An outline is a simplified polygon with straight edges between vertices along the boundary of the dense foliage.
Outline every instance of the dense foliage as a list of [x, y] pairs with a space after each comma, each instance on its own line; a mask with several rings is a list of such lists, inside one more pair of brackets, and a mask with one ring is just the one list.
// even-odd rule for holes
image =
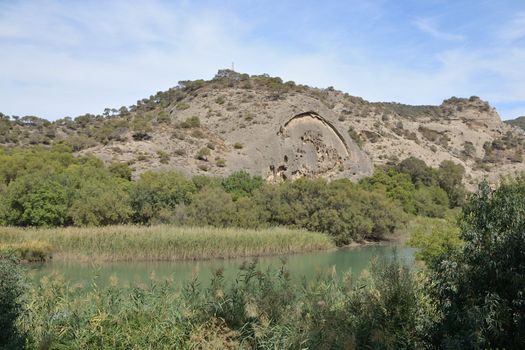
[[49, 148], [9, 148], [0, 150], [0, 225], [49, 227], [66, 226], [99, 226], [132, 223], [149, 225], [163, 223], [182, 225], [253, 228], [284, 226], [328, 233], [340, 244], [362, 239], [381, 239], [391, 234], [406, 222], [409, 215], [414, 214], [433, 217], [443, 217], [449, 206], [459, 204], [463, 188], [461, 184], [462, 172], [460, 166], [444, 162], [439, 169], [432, 169], [420, 160], [408, 159], [398, 165], [378, 168], [373, 176], [355, 184], [348, 180], [327, 181], [320, 179], [303, 179], [275, 184], [266, 183], [262, 178], [241, 171], [224, 178], [198, 176], [187, 178], [173, 171], [145, 172], [135, 181], [131, 181], [131, 169], [126, 164], [116, 163], [105, 165], [99, 160], [90, 156], [73, 157], [70, 147], [54, 146]]
[[492, 348], [521, 349], [525, 346], [525, 229], [525, 178], [521, 177], [516, 180], [506, 182], [493, 192], [486, 183], [481, 184], [479, 191], [464, 208], [460, 224], [460, 239], [465, 243], [454, 249], [450, 249], [429, 259], [429, 281], [428, 289], [440, 316], [438, 322], [432, 326], [429, 334], [431, 342], [447, 349], [468, 348]]
[[[525, 240], [523, 228], [525, 224], [525, 178], [518, 178], [492, 190], [484, 183], [466, 204], [459, 219], [459, 232], [450, 225], [450, 218], [440, 219], [418, 218], [421, 230], [413, 237], [416, 245], [422, 247], [422, 259], [427, 263], [417, 271], [410, 270], [396, 259], [374, 263], [370, 270], [357, 279], [352, 276], [321, 275], [310, 282], [293, 282], [285, 266], [278, 270], [260, 270], [255, 263], [245, 265], [234, 279], [226, 280], [218, 270], [207, 289], [195, 282], [188, 284], [181, 290], [171, 282], [158, 282], [154, 280], [148, 285], [124, 287], [113, 281], [109, 287], [99, 288], [95, 280], [90, 287], [79, 288], [47, 277], [38, 283], [21, 299], [20, 276], [15, 265], [0, 263], [1, 320], [4, 331], [2, 341], [25, 340], [27, 348], [63, 348], [136, 349], [154, 347], [161, 349], [181, 348], [326, 349], [497, 349], [523, 349], [525, 345]], [[27, 300], [30, 307], [24, 313], [20, 300]], [[220, 181], [215, 181], [215, 189], [221, 188]], [[306, 185], [298, 180], [297, 187]]]
[[22, 302], [21, 297], [25, 291], [23, 277], [21, 269], [14, 259], [0, 254], [0, 344], [0, 349], [21, 349], [24, 341], [23, 333], [17, 326], [17, 321], [22, 314]]

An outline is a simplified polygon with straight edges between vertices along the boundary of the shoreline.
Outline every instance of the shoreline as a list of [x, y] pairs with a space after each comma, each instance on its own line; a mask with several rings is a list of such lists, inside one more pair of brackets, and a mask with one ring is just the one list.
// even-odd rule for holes
[[122, 263], [126, 262], [133, 263], [175, 262], [192, 262], [217, 260], [222, 261], [222, 260], [249, 259], [254, 259], [272, 257], [280, 257], [313, 253], [318, 253], [349, 249], [353, 249], [371, 246], [381, 246], [395, 244], [401, 240], [386, 240], [376, 241], [366, 240], [359, 242], [355, 242], [342, 246], [336, 246], [318, 249], [296, 250], [285, 252], [274, 253], [274, 252], [250, 254], [248, 255], [229, 255], [203, 256], [187, 258], [146, 258], [117, 258], [97, 256], [96, 257], [78, 254], [60, 253], [54, 254], [51, 259], [44, 261], [21, 261], [25, 264], [31, 265], [46, 264], [55, 262], [64, 263], [78, 263], [83, 264], [92, 263], [101, 264]]
[[[381, 240], [366, 240], [355, 241], [343, 246], [336, 246], [331, 237], [321, 233], [283, 228], [276, 228], [252, 230], [245, 229], [202, 227], [186, 227], [163, 225], [145, 227], [141, 226], [122, 225], [91, 228], [79, 228], [75, 227], [47, 229], [0, 227], [0, 246], [22, 246], [24, 253], [18, 257], [26, 264], [37, 264], [55, 261], [59, 262], [98, 263], [127, 262], [165, 262], [222, 260], [292, 255], [331, 251], [341, 249], [350, 249], [374, 245], [392, 244], [400, 241], [397, 237]], [[23, 254], [27, 254], [27, 260]]]

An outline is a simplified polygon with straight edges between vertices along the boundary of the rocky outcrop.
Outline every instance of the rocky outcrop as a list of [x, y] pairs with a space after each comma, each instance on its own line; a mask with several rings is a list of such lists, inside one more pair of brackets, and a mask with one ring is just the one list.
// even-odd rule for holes
[[127, 162], [134, 170], [134, 177], [147, 170], [172, 169], [188, 175], [206, 174], [223, 176], [242, 169], [271, 181], [279, 181], [301, 177], [348, 178], [356, 180], [372, 173], [374, 165], [393, 163], [408, 157], [418, 157], [434, 168], [446, 159], [462, 165], [466, 170], [466, 183], [472, 190], [482, 177], [495, 182], [503, 175], [511, 175], [525, 170], [523, 159], [525, 132], [520, 128], [502, 122], [494, 108], [478, 97], [446, 99], [440, 106], [412, 106], [396, 103], [373, 103], [331, 88], [320, 89], [299, 85], [266, 75], [252, 76], [222, 69], [213, 80], [183, 81], [177, 87], [142, 100], [129, 108], [124, 107], [105, 116], [82, 116], [74, 120], [61, 120], [54, 123], [28, 118], [12, 121], [0, 115], [0, 129], [9, 131], [0, 135], [0, 142], [34, 144], [68, 143], [82, 154], [92, 153], [107, 162], [116, 161]]

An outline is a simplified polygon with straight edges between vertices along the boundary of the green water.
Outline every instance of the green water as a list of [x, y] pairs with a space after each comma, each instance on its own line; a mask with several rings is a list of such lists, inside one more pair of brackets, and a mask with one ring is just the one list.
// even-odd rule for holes
[[[52, 262], [40, 265], [32, 265], [30, 269], [31, 275], [35, 280], [47, 275], [57, 273], [63, 276], [67, 282], [73, 284], [80, 283], [87, 285], [96, 282], [98, 286], [107, 284], [112, 279], [116, 279], [120, 285], [134, 285], [147, 282], [153, 278], [160, 281], [168, 279], [181, 285], [195, 278], [203, 285], [208, 284], [213, 272], [222, 268], [226, 279], [231, 279], [238, 274], [240, 266], [245, 262], [252, 262], [252, 258], [241, 258], [239, 259], [195, 261], [161, 262], [125, 262], [94, 264], [63, 262]], [[280, 268], [284, 262], [295, 280], [314, 278], [320, 273], [331, 273], [334, 269], [340, 278], [344, 272], [350, 271], [354, 277], [366, 269], [374, 258], [391, 258], [395, 254], [409, 265], [413, 263], [413, 249], [404, 247], [397, 247], [390, 245], [375, 245], [341, 249], [331, 251], [310, 253], [276, 257], [266, 257], [258, 258], [260, 268]]]

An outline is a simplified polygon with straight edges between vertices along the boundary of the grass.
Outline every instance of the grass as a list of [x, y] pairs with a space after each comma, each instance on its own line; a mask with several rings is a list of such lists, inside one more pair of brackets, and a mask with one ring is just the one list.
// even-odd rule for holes
[[50, 259], [52, 256], [52, 248], [49, 243], [35, 240], [29, 240], [31, 241], [26, 241], [14, 243], [0, 243], [0, 256], [15, 256], [20, 259], [24, 261], [33, 262], [43, 262]]
[[100, 261], [161, 261], [241, 257], [286, 254], [334, 248], [334, 244], [330, 237], [319, 233], [281, 228], [259, 230], [212, 228], [180, 227], [163, 225], [149, 227], [139, 226], [115, 226], [84, 228], [27, 229], [7, 227], [0, 228], [0, 244], [5, 246], [25, 244], [36, 241], [52, 246], [54, 259], [65, 260], [90, 261], [94, 259]]

